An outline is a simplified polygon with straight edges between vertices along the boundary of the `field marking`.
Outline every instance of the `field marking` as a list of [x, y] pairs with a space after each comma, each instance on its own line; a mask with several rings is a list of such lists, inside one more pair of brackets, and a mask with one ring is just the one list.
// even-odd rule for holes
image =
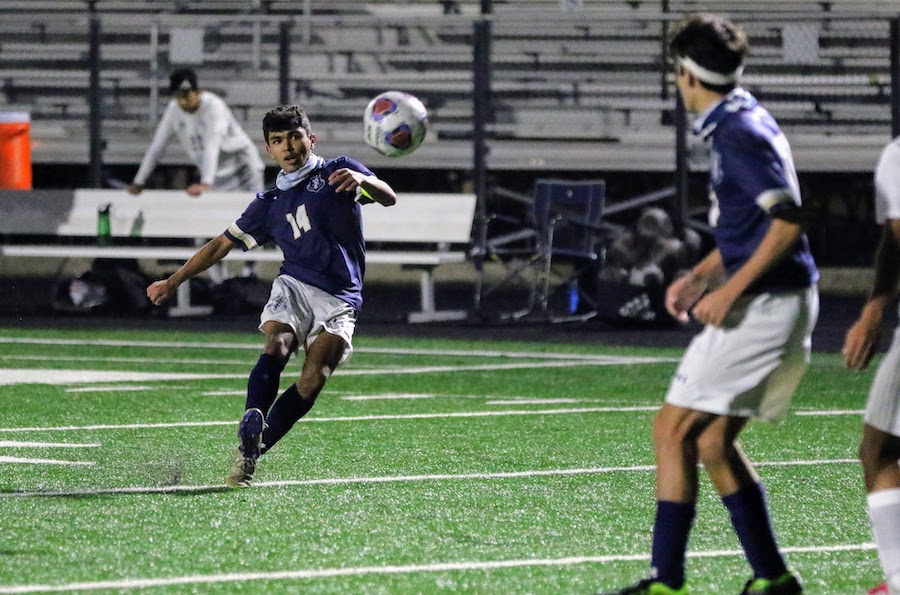
[[568, 398], [518, 398], [516, 399], [488, 400], [484, 403], [487, 405], [525, 405], [548, 404], [571, 404], [585, 402], [588, 399]]
[[[72, 591], [119, 590], [170, 586], [244, 582], [316, 579], [371, 575], [388, 575], [464, 571], [481, 571], [511, 568], [575, 566], [579, 565], [650, 560], [650, 554], [627, 554], [623, 555], [603, 555], [556, 558], [521, 559], [482, 561], [442, 562], [427, 564], [365, 566], [279, 571], [235, 573], [135, 579], [127, 579], [59, 584], [17, 585], [0, 586], [0, 594], [13, 594]], [[875, 543], [787, 547], [782, 547], [781, 551], [787, 553], [819, 553], [869, 551], [875, 549]], [[688, 558], [744, 557], [744, 550], [687, 551]]]
[[0, 464], [27, 464], [50, 465], [73, 466], [91, 466], [95, 464], [94, 462], [86, 461], [67, 461], [50, 459], [25, 458], [6, 456], [0, 456]]
[[102, 446], [98, 443], [81, 444], [73, 443], [60, 443], [38, 442], [8, 441], [0, 441], [0, 448], [94, 448]]
[[447, 395], [425, 394], [398, 393], [396, 394], [366, 395], [351, 395], [340, 397], [341, 400], [350, 401], [394, 400], [412, 400], [442, 398], [478, 398], [473, 395]]
[[794, 415], [803, 416], [850, 416], [863, 415], [865, 410], [824, 410], [820, 411], [812, 410], [796, 411]]
[[[485, 357], [572, 360], [614, 359], [619, 360], [655, 360], [660, 358], [642, 356], [623, 356], [596, 354], [530, 352], [483, 350], [412, 349], [402, 348], [374, 348], [359, 347], [354, 350], [360, 353], [399, 355], [440, 355], [464, 357]], [[217, 343], [161, 341], [106, 340], [98, 339], [47, 339], [20, 337], [0, 337], [0, 344], [21, 344], [67, 346], [94, 346], [172, 348], [215, 349], [225, 350], [232, 349], [250, 349], [258, 351], [263, 347], [260, 343]], [[680, 358], [662, 358], [666, 361], [680, 361]]]
[[[656, 411], [660, 406], [605, 407], [573, 408], [537, 410], [519, 410], [406, 414], [326, 417], [303, 417], [299, 423], [319, 423], [357, 421], [368, 421], [414, 419], [489, 417], [524, 415], [557, 415], [579, 413], [607, 413]], [[65, 431], [169, 428], [180, 427], [200, 427], [237, 425], [237, 420], [231, 421], [181, 422], [133, 424], [120, 424], [72, 426], [40, 427], [0, 428], [0, 434], [7, 433]]]
[[[539, 470], [508, 472], [490, 472], [451, 474], [433, 474], [310, 479], [298, 480], [284, 480], [253, 483], [254, 489], [280, 487], [349, 485], [439, 481], [487, 480], [541, 477], [557, 477], [632, 472], [648, 472], [655, 471], [655, 465]], [[157, 494], [226, 492], [232, 489], [222, 484], [191, 485], [176, 485], [141, 487], [108, 488], [62, 491], [14, 491], [0, 492], [0, 498], [59, 497], [106, 495], [123, 494]], [[753, 463], [757, 467], [774, 467], [860, 464], [857, 459], [780, 461]]]

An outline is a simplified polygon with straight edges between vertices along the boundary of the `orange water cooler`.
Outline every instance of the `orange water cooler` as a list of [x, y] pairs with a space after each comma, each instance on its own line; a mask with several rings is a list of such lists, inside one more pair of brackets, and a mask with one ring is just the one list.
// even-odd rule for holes
[[0, 112], [0, 189], [32, 189], [32, 176], [30, 130], [30, 114], [23, 112]]

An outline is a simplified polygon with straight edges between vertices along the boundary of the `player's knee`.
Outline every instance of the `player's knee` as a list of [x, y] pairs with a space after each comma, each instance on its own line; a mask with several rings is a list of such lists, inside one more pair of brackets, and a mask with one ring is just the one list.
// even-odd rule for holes
[[296, 340], [293, 335], [285, 333], [278, 334], [267, 337], [265, 348], [265, 353], [284, 360], [286, 362], [290, 355], [296, 348]]
[[734, 454], [735, 450], [733, 441], [728, 440], [724, 434], [716, 432], [706, 432], [701, 434], [697, 441], [699, 458], [702, 463], [706, 466], [724, 463]]

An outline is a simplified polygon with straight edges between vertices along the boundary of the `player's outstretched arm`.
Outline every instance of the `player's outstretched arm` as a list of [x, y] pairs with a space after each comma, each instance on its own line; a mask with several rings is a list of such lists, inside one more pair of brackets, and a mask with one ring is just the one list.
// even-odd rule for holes
[[393, 206], [396, 202], [396, 194], [389, 184], [373, 175], [369, 176], [349, 168], [343, 168], [335, 171], [329, 176], [328, 183], [334, 186], [337, 192], [351, 191], [361, 188], [365, 195], [384, 206]]
[[202, 272], [220, 261], [236, 246], [223, 234], [211, 240], [197, 251], [190, 259], [168, 278], [152, 283], [146, 290], [147, 295], [152, 303], [159, 305], [171, 297], [182, 283]]
[[875, 277], [872, 291], [864, 306], [858, 319], [848, 330], [842, 351], [847, 368], [855, 370], [865, 369], [874, 355], [879, 341], [884, 311], [893, 300], [900, 277], [900, 220], [891, 219], [885, 224], [875, 260]]

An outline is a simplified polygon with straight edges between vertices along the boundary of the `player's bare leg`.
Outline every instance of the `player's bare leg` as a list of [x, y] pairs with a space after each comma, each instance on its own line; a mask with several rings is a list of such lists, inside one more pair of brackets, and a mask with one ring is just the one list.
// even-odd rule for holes
[[887, 593], [900, 593], [900, 468], [897, 463], [900, 459], [900, 438], [882, 431], [868, 424], [864, 424], [859, 453], [863, 468], [870, 520], [881, 563], [886, 577]]

